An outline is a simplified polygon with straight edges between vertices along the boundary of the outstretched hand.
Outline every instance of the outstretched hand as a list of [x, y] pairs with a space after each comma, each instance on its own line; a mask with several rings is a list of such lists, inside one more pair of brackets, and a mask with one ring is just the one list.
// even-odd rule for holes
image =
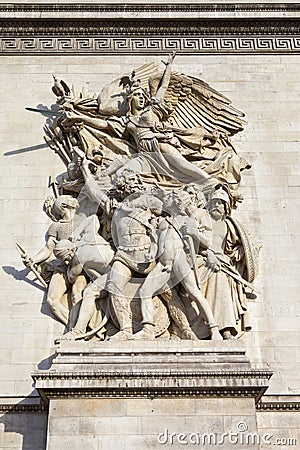
[[69, 109], [65, 110], [66, 116], [67, 119], [74, 122], [81, 122], [82, 120], [81, 116], [77, 113], [74, 112], [74, 110], [67, 110]]
[[25, 266], [29, 268], [34, 262], [33, 260], [30, 256], [27, 255], [23, 257], [22, 255], [22, 261]]
[[170, 64], [172, 64], [172, 63], [174, 60], [176, 55], [176, 51], [174, 51], [170, 54], [169, 54], [167, 62]]
[[168, 56], [167, 62], [162, 61], [166, 66], [169, 65], [171, 65], [174, 60], [176, 55], [176, 51], [175, 51], [170, 54]]
[[220, 262], [213, 252], [210, 250], [207, 251], [206, 266], [210, 269], [216, 271], [220, 271], [221, 267], [221, 263]]
[[84, 173], [89, 172], [89, 165], [90, 161], [85, 157], [87, 156], [82, 157], [81, 155], [78, 159], [78, 161], [79, 165]]

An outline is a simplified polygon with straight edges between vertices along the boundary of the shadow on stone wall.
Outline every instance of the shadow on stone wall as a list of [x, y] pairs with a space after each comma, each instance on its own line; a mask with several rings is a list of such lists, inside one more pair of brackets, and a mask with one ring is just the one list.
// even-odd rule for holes
[[0, 433], [0, 448], [3, 450], [14, 448], [21, 450], [44, 450], [46, 447], [48, 412], [48, 407], [42, 403], [40, 398], [36, 396], [29, 396], [26, 398], [21, 400], [19, 403], [0, 405], [0, 411], [2, 414], [0, 417], [1, 432]]
[[[40, 312], [44, 315], [48, 316], [57, 321], [58, 320], [52, 313], [48, 305], [47, 300], [47, 294], [44, 289], [41, 285], [38, 280], [28, 278], [28, 274], [30, 273], [30, 269], [26, 268], [19, 270], [12, 266], [2, 266], [3, 271], [8, 275], [12, 276], [16, 280], [25, 282], [34, 287], [38, 289], [44, 293], [41, 305]], [[65, 332], [68, 330], [66, 329], [63, 331]]]
[[49, 370], [52, 364], [54, 357], [55, 359], [56, 354], [55, 353], [42, 360], [37, 366], [39, 370]]
[[2, 266], [3, 271], [7, 274], [10, 275], [15, 279], [19, 281], [23, 281], [38, 289], [42, 291], [44, 291], [44, 289], [39, 283], [34, 280], [29, 279], [27, 276], [30, 272], [30, 269], [26, 268], [22, 269], [23, 270], [18, 270], [14, 267], [10, 266]]

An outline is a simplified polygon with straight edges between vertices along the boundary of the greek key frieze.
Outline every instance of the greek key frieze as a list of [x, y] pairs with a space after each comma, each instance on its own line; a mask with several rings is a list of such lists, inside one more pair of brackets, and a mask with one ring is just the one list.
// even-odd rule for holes
[[261, 53], [267, 53], [272, 52], [276, 53], [299, 52], [300, 46], [300, 37], [287, 36], [279, 37], [265, 36], [253, 37], [241, 37], [239, 36], [229, 37], [154, 37], [150, 38], [146, 37], [75, 37], [74, 36], [61, 38], [53, 37], [12, 37], [0, 39], [1, 45], [1, 54], [46, 54], [50, 53], [61, 54], [69, 54], [84, 53], [89, 54], [96, 53], [109, 54], [117, 51], [120, 53], [143, 53], [148, 54], [173, 50], [183, 54], [196, 53], [250, 53], [254, 52]]

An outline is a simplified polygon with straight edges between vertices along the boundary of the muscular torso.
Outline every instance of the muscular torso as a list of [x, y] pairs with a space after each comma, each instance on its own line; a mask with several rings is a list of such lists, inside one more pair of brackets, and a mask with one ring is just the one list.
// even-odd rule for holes
[[125, 200], [116, 210], [112, 220], [112, 224], [115, 244], [118, 249], [123, 250], [142, 250], [150, 247], [151, 241], [149, 234], [150, 224], [150, 220], [153, 213], [160, 213], [161, 202], [153, 197], [146, 194], [127, 202]]
[[116, 227], [118, 246], [118, 248], [124, 250], [128, 249], [132, 247], [143, 247], [146, 245], [150, 245], [150, 238], [146, 233], [146, 229], [144, 225], [142, 225], [138, 219], [138, 215], [136, 218], [128, 216], [127, 213], [121, 210], [117, 210], [113, 218], [114, 226]]

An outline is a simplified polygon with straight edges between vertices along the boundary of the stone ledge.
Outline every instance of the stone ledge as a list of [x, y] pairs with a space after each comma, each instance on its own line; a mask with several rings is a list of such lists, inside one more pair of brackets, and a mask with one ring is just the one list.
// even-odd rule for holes
[[100, 4], [86, 3], [71, 4], [63, 3], [60, 4], [54, 3], [43, 4], [39, 3], [17, 4], [0, 4], [0, 10], [2, 17], [7, 18], [22, 19], [27, 18], [34, 19], [53, 18], [58, 19], [73, 18], [90, 18], [95, 19], [99, 18], [103, 19], [116, 18], [132, 18], [133, 13], [135, 17], [152, 19], [157, 18], [170, 20], [176, 17], [181, 19], [186, 17], [191, 18], [219, 18], [223, 19], [230, 18], [254, 18], [263, 17], [267, 18], [282, 17], [296, 17], [300, 10], [299, 4], [277, 3], [248, 3], [212, 4], [208, 3], [204, 4], [192, 3], [181, 4], [179, 3], [149, 3], [145, 2], [140, 4], [126, 3], [104, 3]]
[[13, 414], [42, 413], [46, 413], [48, 410], [47, 405], [41, 402], [41, 398], [32, 396], [30, 397], [6, 397], [0, 398], [0, 414]]
[[261, 399], [256, 406], [256, 410], [264, 412], [279, 411], [300, 411], [300, 395], [264, 395]]
[[86, 4], [56, 3], [0, 4], [0, 53], [4, 55], [32, 55], [36, 54], [49, 55], [82, 55], [97, 54], [114, 55], [118, 53], [125, 55], [168, 53], [175, 50], [178, 54], [281, 54], [300, 53], [299, 4], [265, 3], [197, 4], [157, 3], [114, 3]]
[[35, 382], [35, 386], [42, 398], [47, 401], [52, 398], [85, 397], [171, 397], [173, 396], [252, 397], [258, 401], [267, 388], [272, 372], [267, 370], [253, 370], [246, 355], [245, 347], [236, 341], [226, 342], [199, 341], [191, 343], [191, 341], [158, 341], [152, 341], [138, 342], [130, 341], [117, 343], [113, 342], [62, 342], [58, 349], [50, 370], [44, 371], [37, 371], [32, 375]]
[[94, 369], [100, 369], [105, 371], [109, 369], [118, 370], [126, 370], [129, 366], [131, 369], [157, 370], [173, 368], [193, 371], [196, 367], [202, 370], [208, 369], [212, 370], [215, 364], [224, 370], [232, 368], [232, 364], [238, 364], [239, 369], [250, 369], [250, 362], [246, 355], [246, 349], [243, 344], [233, 341], [222, 342], [212, 341], [157, 341], [128, 341], [116, 343], [112, 341], [100, 342], [78, 342], [62, 341], [56, 352], [56, 357], [53, 362], [52, 370], [84, 370], [90, 370], [92, 365]]
[[30, 413], [35, 414], [45, 414], [48, 412], [48, 408], [47, 404], [43, 403], [42, 403], [38, 405], [34, 404], [29, 404], [21, 405], [17, 404], [13, 405], [9, 404], [1, 404], [0, 407], [0, 414], [26, 414]]

